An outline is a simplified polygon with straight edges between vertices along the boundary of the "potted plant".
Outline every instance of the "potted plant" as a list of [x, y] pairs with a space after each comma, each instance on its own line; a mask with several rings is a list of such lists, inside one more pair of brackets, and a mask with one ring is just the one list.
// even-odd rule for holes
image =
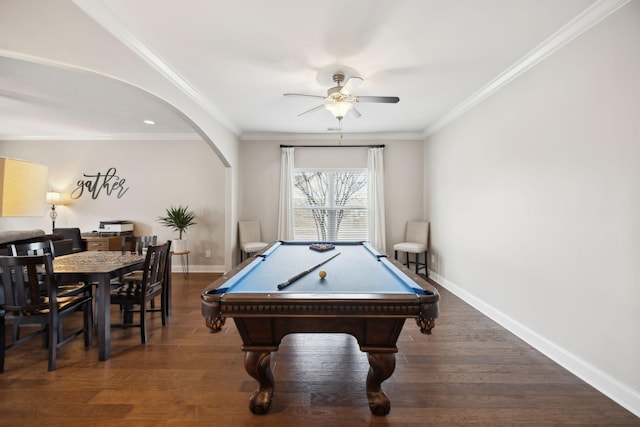
[[175, 231], [179, 231], [179, 240], [172, 240], [172, 252], [183, 252], [187, 250], [186, 239], [183, 239], [183, 235], [190, 226], [198, 224], [194, 221], [195, 217], [195, 213], [188, 208], [190, 207], [180, 205], [176, 207], [172, 206], [166, 210], [166, 216], [159, 217], [158, 220], [161, 224]]

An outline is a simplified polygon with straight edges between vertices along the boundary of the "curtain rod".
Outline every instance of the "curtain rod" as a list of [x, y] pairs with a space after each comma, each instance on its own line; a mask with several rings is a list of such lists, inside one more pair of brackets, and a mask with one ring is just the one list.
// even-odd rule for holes
[[385, 148], [384, 144], [380, 145], [280, 145], [281, 148]]

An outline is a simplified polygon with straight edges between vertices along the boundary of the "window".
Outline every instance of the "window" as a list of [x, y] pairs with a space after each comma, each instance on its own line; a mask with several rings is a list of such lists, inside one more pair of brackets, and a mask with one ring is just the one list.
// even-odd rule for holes
[[294, 208], [294, 240], [323, 241], [363, 241], [368, 239], [367, 182], [367, 169], [343, 170], [309, 170], [295, 169], [294, 176], [293, 202]]

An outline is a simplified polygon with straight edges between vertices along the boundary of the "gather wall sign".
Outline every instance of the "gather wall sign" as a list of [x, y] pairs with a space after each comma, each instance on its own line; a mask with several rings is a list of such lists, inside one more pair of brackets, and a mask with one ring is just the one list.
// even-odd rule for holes
[[70, 195], [72, 199], [78, 199], [86, 194], [90, 194], [92, 199], [97, 199], [100, 195], [113, 196], [120, 198], [127, 192], [129, 188], [126, 184], [126, 179], [117, 175], [117, 171], [115, 167], [111, 167], [104, 173], [98, 172], [94, 174], [83, 173], [83, 179], [77, 180], [77, 186]]

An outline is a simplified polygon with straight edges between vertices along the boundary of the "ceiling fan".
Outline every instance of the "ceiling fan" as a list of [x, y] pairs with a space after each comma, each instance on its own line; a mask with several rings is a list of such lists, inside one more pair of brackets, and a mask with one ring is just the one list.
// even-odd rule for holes
[[355, 108], [355, 104], [360, 103], [399, 103], [399, 97], [379, 96], [356, 96], [351, 94], [348, 88], [349, 83], [354, 80], [362, 81], [362, 77], [350, 76], [345, 81], [345, 75], [341, 73], [337, 73], [333, 75], [333, 80], [337, 85], [327, 90], [327, 96], [292, 93], [285, 93], [284, 96], [299, 96], [323, 99], [324, 103], [297, 115], [299, 116], [325, 108], [332, 113], [334, 117], [340, 121], [344, 118], [349, 111], [358, 119], [362, 114]]

